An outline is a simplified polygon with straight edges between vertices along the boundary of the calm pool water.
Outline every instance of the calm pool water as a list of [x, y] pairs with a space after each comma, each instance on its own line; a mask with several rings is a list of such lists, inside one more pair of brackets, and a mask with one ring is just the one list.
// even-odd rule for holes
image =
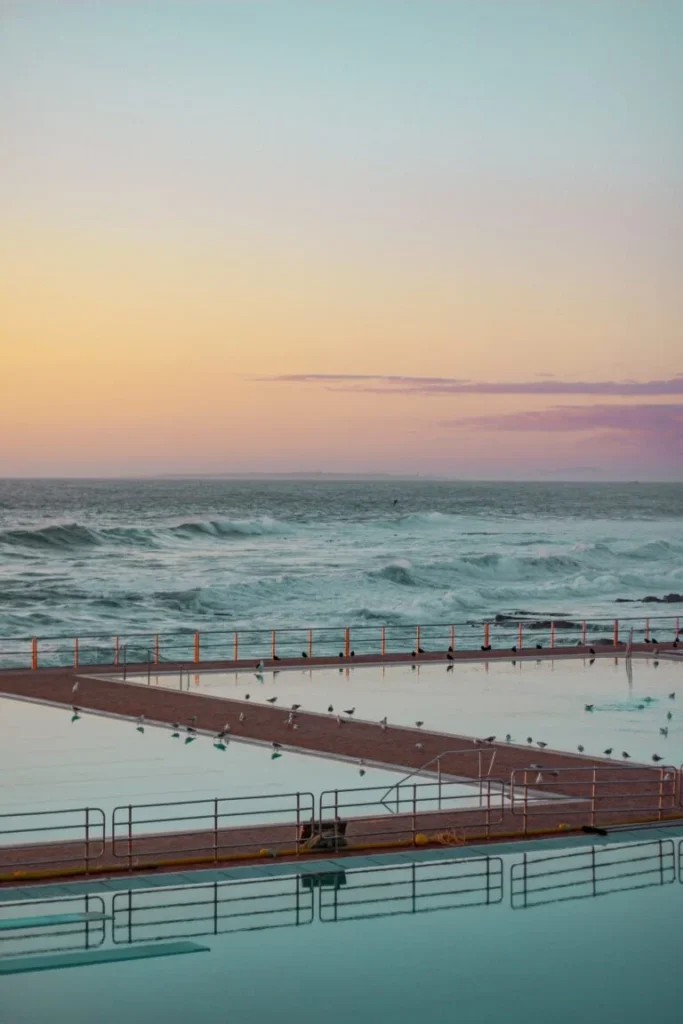
[[[683, 763], [683, 662], [634, 658], [629, 672], [624, 658], [600, 658], [592, 664], [589, 659], [525, 660], [516, 662], [457, 663], [449, 673], [445, 664], [403, 665], [266, 672], [259, 683], [253, 672], [184, 674], [182, 686], [196, 692], [240, 700], [248, 692], [253, 703], [278, 694], [282, 704], [301, 703], [306, 710], [324, 713], [331, 703], [336, 709], [356, 707], [356, 717], [376, 721], [385, 715], [396, 725], [411, 725], [417, 720], [424, 720], [426, 729], [475, 736], [512, 734], [512, 741], [525, 744], [528, 736], [548, 743], [551, 748], [573, 751], [582, 744], [587, 753], [600, 755], [607, 747], [627, 751], [634, 760], [649, 761], [655, 752], [671, 764]], [[150, 685], [181, 686], [179, 674], [152, 676]], [[594, 704], [593, 712], [585, 712], [585, 704]], [[665, 737], [659, 729], [669, 729]]]
[[[594, 1024], [635, 1024], [677, 1015], [683, 894], [680, 837], [562, 849], [535, 844], [501, 856], [408, 856], [317, 863], [298, 873], [289, 866], [195, 875], [195, 885], [174, 886], [162, 877], [91, 884], [88, 907], [75, 884], [46, 904], [35, 889], [30, 904], [0, 903], [0, 1019], [9, 1023], [119, 1024], [122, 1017], [131, 1022], [296, 1021], [313, 1017], [331, 1024], [457, 1020], [467, 1024], [584, 1021]], [[86, 955], [94, 948], [101, 955], [131, 955], [141, 959], [60, 969], [66, 951]], [[98, 915], [86, 924], [39, 926], [36, 917], [82, 912]], [[165, 944], [190, 939], [202, 948], [191, 955], [145, 957], [174, 949]], [[41, 974], [12, 972], [38, 966], [46, 955], [59, 957]], [[2, 923], [14, 919], [14, 929], [4, 931]], [[32, 926], [16, 926], [31, 914]]]

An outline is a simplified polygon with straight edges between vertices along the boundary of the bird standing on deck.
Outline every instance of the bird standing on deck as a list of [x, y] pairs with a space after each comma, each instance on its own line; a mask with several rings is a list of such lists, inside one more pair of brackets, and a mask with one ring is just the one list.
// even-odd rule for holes
[[671, 711], [668, 711], [666, 716], [667, 720], [671, 720], [673, 716]]
[[667, 737], [668, 737], [668, 731], [669, 733], [668, 727], [660, 727], [659, 731], [662, 736]]
[[415, 724], [416, 728], [421, 728], [424, 724], [424, 722], [420, 720], [418, 721], [416, 721]]
[[355, 706], [353, 708], [344, 710], [344, 714], [345, 714], [350, 717], [354, 715], [356, 709]]
[[79, 684], [78, 680], [73, 684], [72, 689], [72, 694], [76, 694], [77, 693], [79, 688]]
[[541, 741], [537, 741], [537, 746], [538, 744], [539, 748], [543, 749], [549, 745], [545, 742]]
[[655, 754], [653, 755], [652, 756], [652, 761], [656, 763], [657, 763], [663, 760], [663, 757], [660, 756], [656, 754]]
[[613, 752], [613, 748], [608, 748], [603, 751], [603, 752], [607, 757], [611, 757], [611, 756]]
[[583, 753], [585, 749], [586, 748], [582, 745], [578, 745], [577, 750], [579, 751], [577, 752]]
[[330, 704], [327, 709], [328, 713], [334, 713], [334, 709], [333, 705]]
[[622, 751], [622, 758], [626, 760], [629, 759], [630, 759], [631, 755], [627, 752], [626, 751]]
[[388, 720], [386, 715], [385, 717], [380, 720], [379, 724], [383, 731], [386, 731], [388, 724]]
[[266, 703], [267, 702], [273, 705], [277, 702], [278, 698], [277, 695], [276, 696], [269, 698], [266, 699]]
[[533, 742], [533, 738], [531, 737], [527, 737], [527, 742], [528, 744], [532, 744]]

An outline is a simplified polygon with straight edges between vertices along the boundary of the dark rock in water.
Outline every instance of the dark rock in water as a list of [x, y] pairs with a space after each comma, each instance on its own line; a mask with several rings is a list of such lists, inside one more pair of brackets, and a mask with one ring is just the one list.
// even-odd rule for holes
[[666, 604], [683, 603], [683, 595], [678, 593], [671, 593], [662, 597], [658, 597], [653, 595], [648, 595], [641, 599], [635, 599], [617, 598], [614, 603], [651, 603]]
[[529, 629], [549, 629], [553, 624], [556, 629], [577, 629], [581, 628], [581, 624], [565, 619], [556, 619], [552, 620], [536, 620], [525, 623]]
[[616, 598], [615, 603], [635, 603], [635, 599]]

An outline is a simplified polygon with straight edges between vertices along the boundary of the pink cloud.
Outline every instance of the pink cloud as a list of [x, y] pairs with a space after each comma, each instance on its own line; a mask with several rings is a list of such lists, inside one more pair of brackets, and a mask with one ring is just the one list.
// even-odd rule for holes
[[575, 382], [558, 380], [549, 376], [530, 381], [506, 382], [491, 382], [445, 377], [423, 377], [382, 374], [375, 375], [359, 374], [291, 374], [256, 378], [260, 382], [277, 383], [314, 384], [331, 387], [336, 390], [364, 392], [376, 394], [410, 394], [433, 395], [456, 394], [555, 395], [591, 395], [629, 397], [683, 395], [683, 374], [677, 374], [671, 379], [644, 381], [585, 381]]
[[638, 445], [645, 443], [655, 446], [657, 451], [677, 455], [683, 460], [683, 404], [620, 404], [622, 405], [557, 406], [547, 409], [477, 417], [466, 417], [445, 421], [442, 425], [452, 428], [486, 431], [553, 432], [605, 432], [621, 444], [625, 442]]

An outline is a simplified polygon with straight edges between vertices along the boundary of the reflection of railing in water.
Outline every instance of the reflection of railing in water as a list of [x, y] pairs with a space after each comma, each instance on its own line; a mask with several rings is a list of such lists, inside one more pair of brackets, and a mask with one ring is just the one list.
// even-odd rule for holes
[[0, 958], [32, 955], [88, 950], [102, 945], [104, 941], [106, 916], [104, 900], [100, 896], [86, 894], [81, 896], [45, 899], [33, 899], [0, 904]]
[[116, 893], [113, 898], [112, 937], [116, 944], [153, 941], [159, 939], [182, 938], [298, 926], [312, 923], [314, 919], [314, 892], [303, 884], [301, 876], [291, 875], [282, 877], [268, 877], [153, 890], [132, 890]]
[[673, 839], [658, 839], [638, 844], [594, 846], [584, 849], [542, 856], [524, 853], [521, 861], [512, 865], [510, 874], [511, 902], [512, 909], [526, 909], [551, 903], [598, 897], [612, 893], [671, 884], [677, 878]]
[[353, 869], [345, 871], [345, 885], [319, 889], [319, 914], [321, 922], [331, 922], [403, 915], [500, 903], [503, 896], [503, 863], [500, 857], [485, 857], [448, 861], [425, 861], [396, 866], [381, 866], [370, 869]]

